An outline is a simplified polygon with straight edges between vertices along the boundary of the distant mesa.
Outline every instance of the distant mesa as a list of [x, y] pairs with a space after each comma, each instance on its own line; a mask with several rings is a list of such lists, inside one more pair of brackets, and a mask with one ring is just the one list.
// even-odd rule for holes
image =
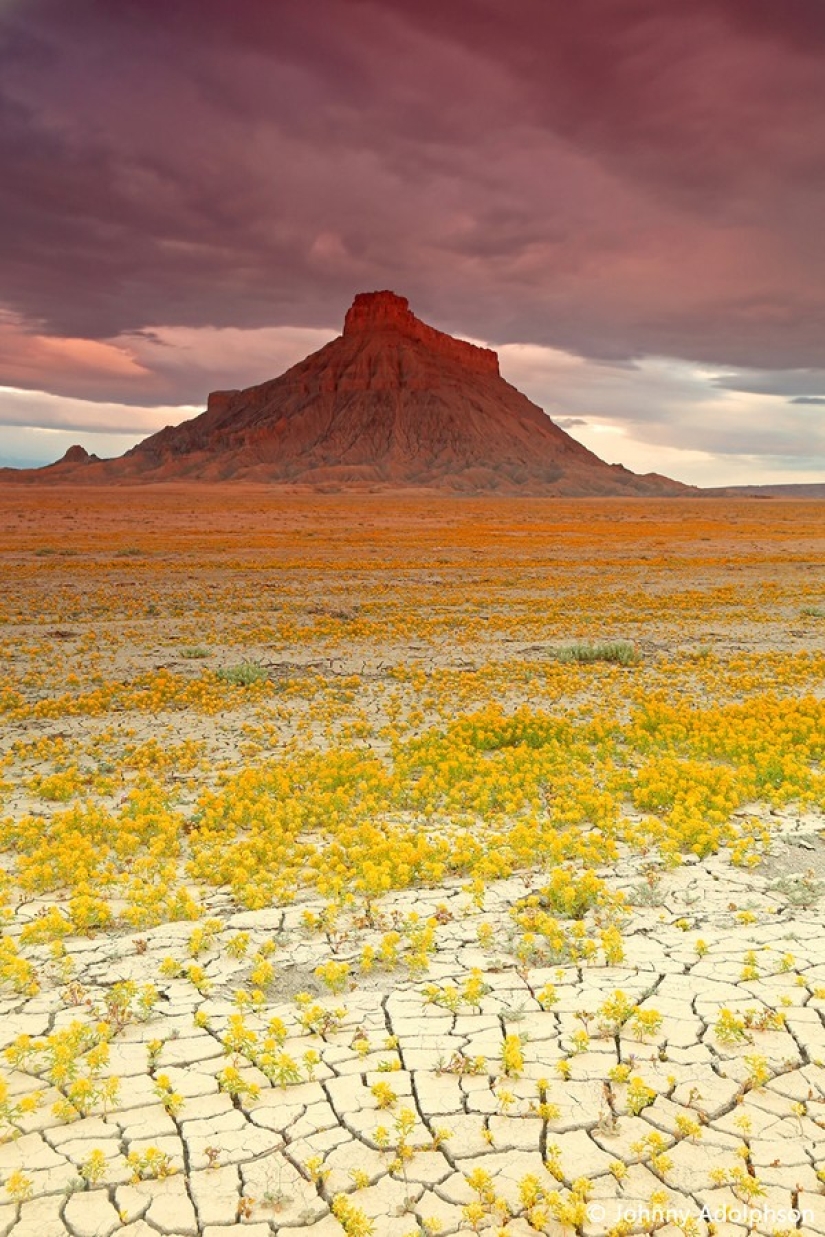
[[347, 312], [342, 335], [276, 378], [247, 389], [211, 392], [205, 413], [154, 434], [116, 460], [99, 460], [75, 445], [56, 464], [33, 470], [0, 469], [2, 481], [55, 481], [86, 484], [232, 480], [321, 489], [378, 489], [417, 488], [466, 493], [494, 492], [557, 495], [678, 495], [696, 490], [656, 474], [637, 475], [618, 465], [608, 465], [553, 423], [545, 413], [500, 376], [497, 354], [432, 328], [414, 316], [406, 299], [387, 290], [358, 294]]
[[57, 461], [57, 465], [64, 464], [83, 464], [97, 459], [97, 457], [88, 453], [81, 445], [72, 445], [65, 453], [61, 460]]
[[[71, 445], [59, 460], [49, 465], [34, 469], [22, 469], [0, 468], [0, 481], [33, 481], [42, 482], [68, 480], [75, 481], [86, 480], [85, 470], [88, 465], [108, 466], [119, 461], [102, 461], [97, 456], [86, 451], [80, 444]], [[105, 481], [101, 474], [94, 474], [94, 468], [91, 473], [101, 481]]]

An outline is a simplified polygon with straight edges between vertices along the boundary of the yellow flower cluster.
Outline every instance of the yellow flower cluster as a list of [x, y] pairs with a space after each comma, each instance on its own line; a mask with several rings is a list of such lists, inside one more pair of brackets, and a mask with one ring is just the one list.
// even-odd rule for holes
[[[69, 936], [199, 917], [209, 889], [224, 885], [241, 906], [259, 908], [309, 894], [361, 911], [364, 929], [346, 973], [334, 958], [319, 976], [335, 992], [372, 966], [427, 971], [433, 923], [375, 925], [382, 893], [461, 878], [478, 901], [491, 880], [532, 872], [530, 892], [516, 913], [516, 954], [525, 968], [540, 960], [621, 961], [621, 915], [593, 871], [628, 851], [674, 861], [727, 847], [738, 864], [758, 863], [768, 837], [765, 809], [825, 807], [822, 599], [816, 576], [802, 571], [821, 529], [815, 505], [495, 501], [451, 503], [410, 498], [391, 505], [329, 496], [321, 512], [312, 498], [258, 498], [228, 490], [215, 496], [207, 528], [170, 495], [159, 513], [138, 493], [128, 520], [111, 493], [88, 495], [85, 522], [72, 520], [66, 553], [56, 551], [49, 534], [61, 513], [58, 493], [31, 495], [0, 495], [10, 553], [0, 608], [0, 713], [10, 736], [0, 756], [0, 909], [35, 902], [0, 938], [0, 983], [24, 994], [38, 987], [34, 949]], [[255, 955], [239, 1005], [258, 1004], [277, 977], [269, 957]], [[210, 942], [194, 937], [191, 962], [173, 964], [204, 992], [210, 982], [197, 956]], [[562, 656], [577, 642], [604, 649], [605, 661]], [[622, 639], [633, 645], [633, 658], [609, 660]], [[462, 1004], [482, 997], [458, 991]]]

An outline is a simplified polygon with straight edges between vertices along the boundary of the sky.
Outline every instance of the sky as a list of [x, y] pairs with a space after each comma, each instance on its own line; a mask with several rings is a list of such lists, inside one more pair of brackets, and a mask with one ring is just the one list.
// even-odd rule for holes
[[809, 0], [262, 0], [0, 0], [0, 464], [49, 463], [76, 441], [102, 456], [117, 455], [154, 430], [203, 411], [209, 389], [249, 386], [275, 376], [337, 334], [355, 293], [387, 288], [407, 297], [415, 314], [438, 328], [498, 349], [503, 375], [602, 458], [698, 484], [825, 481], [825, 2]]

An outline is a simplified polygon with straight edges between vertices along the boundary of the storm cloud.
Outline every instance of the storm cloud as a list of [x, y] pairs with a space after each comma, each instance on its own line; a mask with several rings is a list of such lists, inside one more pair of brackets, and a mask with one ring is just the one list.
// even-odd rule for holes
[[[784, 396], [788, 433], [749, 435], [727, 401], [719, 401], [742, 456], [805, 434], [788, 400], [805, 399], [813, 416], [823, 395], [825, 296], [825, 11], [819, 0], [701, 0], [680, 7], [646, 0], [511, 1], [279, 0], [278, 5], [240, 0], [6, 1], [0, 16], [0, 385], [110, 404], [201, 406], [209, 387], [245, 385], [272, 376], [337, 332], [354, 292], [388, 286], [409, 297], [414, 311], [437, 326], [500, 346], [528, 345], [588, 361], [587, 373], [639, 375], [638, 362], [659, 357], [677, 383], [685, 365], [699, 378], [676, 420], [641, 381], [634, 424], [659, 426], [669, 446], [708, 432], [708, 451], [726, 434], [703, 418], [713, 390]], [[584, 420], [617, 418], [625, 398], [613, 385]], [[550, 415], [579, 418], [578, 402], [551, 400]]]

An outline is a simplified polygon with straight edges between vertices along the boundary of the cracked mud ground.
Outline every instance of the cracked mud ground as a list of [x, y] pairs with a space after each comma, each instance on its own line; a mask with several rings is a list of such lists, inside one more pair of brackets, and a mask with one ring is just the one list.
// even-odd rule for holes
[[[21, 1136], [0, 1148], [2, 1169], [24, 1168], [34, 1186], [30, 1200], [0, 1208], [0, 1230], [20, 1234], [219, 1234], [234, 1226], [255, 1232], [331, 1234], [347, 1231], [330, 1211], [334, 1198], [346, 1193], [381, 1234], [470, 1231], [465, 1208], [478, 1204], [483, 1226], [494, 1222], [509, 1233], [564, 1232], [560, 1223], [530, 1228], [521, 1183], [532, 1177], [548, 1192], [563, 1192], [585, 1177], [590, 1189], [577, 1228], [594, 1237], [637, 1212], [636, 1232], [661, 1191], [672, 1214], [748, 1213], [748, 1224], [718, 1222], [714, 1232], [825, 1231], [825, 1200], [817, 1174], [825, 1160], [825, 975], [821, 912], [790, 905], [786, 897], [717, 856], [638, 884], [638, 863], [630, 858], [611, 868], [609, 885], [629, 896], [621, 964], [526, 966], [514, 956], [511, 908], [530, 894], [521, 878], [494, 883], [476, 900], [457, 887], [384, 898], [376, 925], [359, 929], [359, 943], [380, 942], [384, 928], [414, 912], [437, 920], [436, 942], [426, 980], [376, 971], [369, 984], [312, 1002], [330, 1013], [329, 1028], [312, 1032], [296, 1018], [296, 1004], [273, 999], [243, 1018], [246, 1034], [263, 1042], [273, 1016], [284, 1024], [278, 1050], [297, 1063], [313, 1048], [319, 1057], [311, 1076], [279, 1085], [253, 1064], [255, 1045], [226, 1050], [238, 1006], [217, 993], [234, 989], [247, 964], [227, 957], [223, 946], [239, 932], [249, 933], [250, 949], [270, 944], [276, 970], [311, 969], [329, 957], [329, 940], [303, 928], [304, 914], [322, 906], [223, 914], [223, 927], [201, 959], [213, 993], [202, 997], [185, 978], [169, 979], [150, 1021], [125, 1026], [111, 1046], [110, 1069], [122, 1082], [111, 1111], [60, 1124], [49, 1115], [49, 1104], [19, 1121]], [[187, 961], [191, 924], [161, 925], [140, 936], [67, 943], [88, 1002], [103, 1005], [113, 978], [151, 983], [165, 957]], [[47, 980], [37, 999], [3, 1002], [2, 1040], [46, 1036], [76, 1017]], [[170, 1175], [135, 1183], [128, 1157], [153, 1147], [165, 1156]], [[96, 1149], [105, 1153], [107, 1186], [77, 1189], [80, 1167]], [[225, 1093], [217, 1082], [230, 1057], [253, 1092]], [[502, 1047], [514, 1035], [520, 1043], [521, 1066], [506, 1073]], [[336, 925], [337, 957], [347, 960], [350, 923]], [[617, 1020], [603, 1009], [618, 990], [627, 1000]], [[22, 1070], [16, 1074], [16, 1093], [43, 1085]], [[743, 1203], [742, 1176], [760, 1183], [759, 1195]], [[659, 1014], [649, 1033], [627, 1009]], [[173, 1114], [162, 1100], [164, 1085], [183, 1098]], [[461, 996], [468, 975], [477, 983], [473, 1004]], [[725, 1010], [741, 1031], [720, 1035]], [[784, 835], [791, 843], [800, 825], [788, 819]]]
[[[681, 859], [619, 846], [617, 859], [595, 868], [604, 892], [578, 919], [559, 916], [562, 937], [548, 944], [530, 917], [545, 908], [548, 871], [540, 865], [483, 882], [451, 877], [338, 908], [304, 890], [295, 903], [242, 910], [227, 887], [195, 889], [201, 918], [133, 928], [122, 920], [50, 943], [19, 943], [61, 894], [11, 897], [4, 934], [35, 969], [38, 992], [0, 989], [0, 1039], [5, 1087], [0, 1165], [0, 1237], [107, 1237], [114, 1234], [396, 1237], [467, 1232], [597, 1237], [610, 1232], [695, 1237], [825, 1233], [825, 987], [822, 802], [748, 803], [742, 813], [765, 829], [762, 861], [753, 871], [735, 865], [732, 847]], [[779, 691], [785, 664], [797, 675], [788, 692], [822, 699], [822, 510], [788, 504], [702, 509], [686, 504], [625, 504], [631, 533], [611, 541], [614, 505], [586, 504], [599, 529], [586, 535], [574, 506], [502, 505], [486, 546], [470, 537], [478, 512], [370, 509], [358, 556], [347, 525], [312, 514], [312, 499], [270, 510], [258, 493], [239, 491], [212, 516], [223, 543], [204, 547], [194, 502], [145, 516], [140, 534], [103, 499], [74, 529], [84, 568], [53, 553], [54, 512], [31, 505], [15, 534], [3, 637], [13, 703], [5, 717], [4, 811], [11, 820], [63, 810], [38, 798], [34, 778], [53, 774], [47, 758], [15, 744], [58, 742], [100, 759], [126, 718], [130, 743], [202, 743], [208, 764], [168, 775], [185, 815], [203, 784], [270, 758], [279, 745], [333, 744], [342, 726], [381, 752], [389, 701], [418, 729], [496, 697], [505, 708], [588, 709], [603, 695], [621, 716], [625, 693], [673, 691], [703, 709], [708, 685], [693, 674], [712, 647], [724, 692]], [[82, 716], [60, 702], [66, 677], [119, 686], [152, 667], [182, 666], [180, 646], [204, 641], [222, 666], [248, 656], [266, 665], [278, 686], [277, 713], [227, 697], [222, 711], [173, 708], [154, 714], [115, 697], [111, 712]], [[583, 676], [573, 692], [546, 665], [547, 648], [572, 636], [632, 638], [645, 660], [625, 678]], [[418, 661], [425, 686], [399, 690], [386, 668]], [[66, 1077], [81, 1077], [91, 1090], [66, 1116]], [[277, 582], [280, 628], [263, 632], [264, 603]], [[117, 805], [136, 775], [127, 769], [99, 801]], [[254, 532], [269, 557], [260, 570], [246, 544]], [[424, 552], [413, 548], [426, 518], [434, 521]], [[333, 714], [312, 713], [318, 697], [334, 701]], [[504, 578], [517, 560], [518, 588]], [[125, 576], [142, 582], [124, 595]]]

